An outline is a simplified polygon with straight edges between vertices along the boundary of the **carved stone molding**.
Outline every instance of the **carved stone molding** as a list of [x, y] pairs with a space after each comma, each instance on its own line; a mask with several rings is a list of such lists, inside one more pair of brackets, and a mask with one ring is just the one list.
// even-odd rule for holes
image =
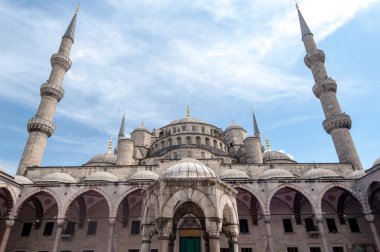
[[316, 63], [324, 63], [325, 61], [325, 55], [323, 51], [318, 49], [311, 54], [304, 57], [304, 61], [305, 65], [309, 68], [311, 68], [312, 65]]
[[320, 98], [320, 95], [324, 93], [331, 92], [336, 93], [337, 89], [337, 85], [335, 81], [336, 80], [334, 80], [330, 78], [326, 78], [320, 83], [315, 84], [313, 87], [313, 92], [317, 98]]

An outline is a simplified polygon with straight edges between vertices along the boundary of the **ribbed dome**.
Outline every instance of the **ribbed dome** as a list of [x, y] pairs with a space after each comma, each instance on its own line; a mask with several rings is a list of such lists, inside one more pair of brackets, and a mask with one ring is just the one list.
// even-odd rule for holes
[[120, 180], [113, 174], [109, 172], [103, 171], [98, 171], [96, 172], [91, 174], [82, 180], [85, 181], [89, 182], [94, 181], [100, 181], [115, 182]]
[[103, 165], [112, 164], [116, 164], [116, 161], [117, 157], [115, 154], [111, 153], [101, 153], [103, 154], [98, 154], [92, 157], [85, 165]]
[[283, 169], [279, 169], [275, 168], [276, 169], [270, 169], [265, 171], [259, 178], [260, 179], [266, 179], [277, 178], [275, 179], [284, 178], [295, 178], [295, 177], [292, 173], [288, 171]]
[[347, 178], [352, 179], [358, 179], [366, 175], [365, 171], [363, 170], [358, 170], [354, 171], [350, 174], [347, 177]]
[[228, 169], [224, 171], [219, 175], [219, 178], [222, 180], [227, 179], [250, 179], [250, 177], [243, 171], [235, 169]]
[[54, 173], [49, 174], [38, 180], [36, 180], [36, 183], [56, 182], [61, 183], [76, 183], [77, 181], [70, 175], [66, 173], [56, 172]]
[[337, 175], [337, 173], [331, 170], [321, 168], [317, 168], [308, 171], [301, 177], [305, 179], [310, 179], [327, 178], [334, 178], [341, 177]]
[[378, 157], [374, 162], [372, 166], [372, 167], [376, 166], [380, 164], [380, 157]]
[[15, 175], [14, 177], [14, 181], [18, 183], [19, 184], [33, 184], [33, 182], [28, 178], [23, 176]]
[[174, 165], [165, 170], [163, 174], [162, 173], [162, 177], [167, 178], [217, 178], [216, 174], [208, 167], [198, 160], [189, 158], [186, 158], [181, 160]]
[[130, 180], [136, 181], [145, 180], [153, 180], [153, 181], [158, 179], [159, 177], [160, 176], [156, 173], [151, 171], [143, 170], [144, 171], [139, 171], [133, 174], [130, 178]]
[[282, 161], [295, 163], [295, 161], [286, 154], [282, 152], [276, 151], [266, 151], [263, 156], [264, 162], [271, 162], [275, 161], [280, 162]]

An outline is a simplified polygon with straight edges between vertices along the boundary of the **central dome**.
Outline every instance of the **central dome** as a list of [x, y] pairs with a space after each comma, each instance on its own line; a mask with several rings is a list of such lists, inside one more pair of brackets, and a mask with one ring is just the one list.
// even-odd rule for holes
[[178, 119], [171, 122], [167, 125], [165, 126], [176, 125], [174, 124], [190, 123], [197, 123], [211, 125], [211, 124], [205, 121], [199, 119], [193, 118], [180, 118], [182, 119]]
[[162, 175], [163, 178], [217, 178], [216, 174], [208, 167], [198, 160], [189, 158], [186, 158], [181, 160], [174, 165], [165, 170], [163, 174]]

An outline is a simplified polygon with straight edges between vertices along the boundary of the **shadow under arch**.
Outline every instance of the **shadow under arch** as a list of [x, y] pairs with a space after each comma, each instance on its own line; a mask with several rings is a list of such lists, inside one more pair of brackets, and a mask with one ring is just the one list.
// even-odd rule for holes
[[0, 215], [4, 215], [7, 217], [8, 217], [14, 206], [14, 199], [11, 192], [8, 188], [4, 187], [0, 187], [0, 200], [3, 200], [6, 210], [5, 214], [4, 214], [0, 212]]

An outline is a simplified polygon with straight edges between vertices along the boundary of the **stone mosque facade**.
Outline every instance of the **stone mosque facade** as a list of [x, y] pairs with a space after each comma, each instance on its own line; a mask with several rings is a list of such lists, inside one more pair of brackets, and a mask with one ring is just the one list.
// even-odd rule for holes
[[125, 121], [123, 116], [115, 150], [110, 142], [108, 153], [98, 154], [82, 165], [41, 167], [40, 165], [48, 138], [53, 135], [55, 128], [53, 119], [57, 105], [64, 95], [63, 84], [64, 75], [71, 68], [70, 52], [73, 46], [77, 14], [76, 12], [63, 37], [58, 52], [51, 56], [52, 71], [47, 82], [41, 85], [41, 101], [36, 115], [27, 122], [28, 139], [15, 177], [0, 171], [0, 252], [172, 252], [348, 252], [371, 252], [380, 251], [380, 241], [378, 233], [380, 226], [380, 158], [375, 162], [372, 168], [364, 171], [350, 134], [351, 118], [342, 111], [336, 96], [337, 83], [329, 77], [324, 65], [326, 55], [318, 47], [298, 7], [302, 39], [306, 50], [305, 63], [312, 73], [314, 84], [312, 90], [321, 103], [326, 118], [323, 122], [323, 127], [332, 138], [340, 163], [299, 163], [283, 153], [270, 149], [269, 141], [261, 138], [257, 120], [253, 114], [254, 135], [248, 135], [246, 130], [234, 123], [225, 129], [191, 117], [189, 108], [185, 118], [176, 120], [158, 129], [151, 131], [142, 124], [127, 136], [124, 129]]

